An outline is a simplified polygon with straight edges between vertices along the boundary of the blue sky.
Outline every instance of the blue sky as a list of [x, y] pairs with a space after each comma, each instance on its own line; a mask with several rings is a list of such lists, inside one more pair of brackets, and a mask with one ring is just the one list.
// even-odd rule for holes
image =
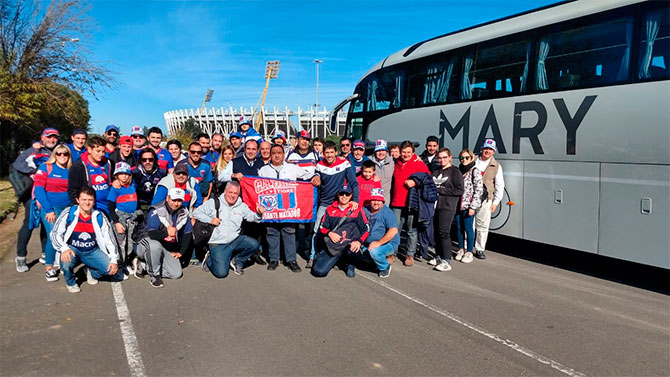
[[90, 97], [91, 129], [100, 133], [108, 123], [121, 126], [122, 134], [129, 132], [131, 125], [166, 127], [163, 116], [165, 111], [199, 107], [208, 88], [216, 91], [208, 107], [250, 107], [256, 104], [264, 86], [263, 74], [267, 60], [281, 60], [279, 79], [271, 81], [266, 106], [305, 108], [315, 103], [315, 58], [320, 59], [319, 102], [329, 108], [351, 93], [356, 83], [370, 67], [388, 55], [417, 42], [469, 26], [542, 6], [554, 1], [523, 1], [519, 0], [491, 1], [307, 1], [138, 1], [95, 0], [88, 14], [95, 26], [91, 31], [92, 41], [82, 41], [92, 53], [92, 57], [113, 72], [118, 85], [99, 94], [97, 100]]

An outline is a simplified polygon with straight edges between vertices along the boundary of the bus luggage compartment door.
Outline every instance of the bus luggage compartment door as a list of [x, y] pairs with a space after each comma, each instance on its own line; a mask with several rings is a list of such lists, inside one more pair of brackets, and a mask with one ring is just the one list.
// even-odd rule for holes
[[[596, 253], [598, 249], [598, 216], [599, 194], [599, 163], [569, 162], [525, 161], [524, 168], [523, 237], [530, 240], [588, 252]], [[560, 200], [556, 200], [558, 195]]]
[[599, 254], [640, 263], [670, 269], [670, 166], [664, 165], [620, 164], [611, 164], [603, 163], [601, 171], [601, 197]]

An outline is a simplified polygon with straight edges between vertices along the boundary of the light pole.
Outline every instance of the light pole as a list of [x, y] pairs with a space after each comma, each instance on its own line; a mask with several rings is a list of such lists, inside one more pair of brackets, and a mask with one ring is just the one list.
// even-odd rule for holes
[[316, 96], [315, 107], [318, 113], [318, 110], [320, 105], [318, 100], [319, 82], [319, 64], [324, 62], [323, 61], [318, 59], [314, 59], [313, 63], [314, 62], [316, 66]]

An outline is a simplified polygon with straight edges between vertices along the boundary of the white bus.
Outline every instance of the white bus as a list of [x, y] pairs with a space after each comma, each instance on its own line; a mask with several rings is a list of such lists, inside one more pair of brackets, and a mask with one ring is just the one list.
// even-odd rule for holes
[[423, 143], [428, 135], [437, 135], [442, 146], [450, 148], [456, 156], [461, 149], [470, 148], [477, 153], [485, 138], [494, 137], [498, 146], [497, 158], [503, 167], [506, 185], [505, 199], [495, 214], [490, 228], [496, 233], [668, 269], [670, 265], [670, 12], [668, 1], [609, 0], [605, 1], [581, 0], [560, 3], [420, 42], [387, 57], [369, 70], [359, 82], [352, 95], [336, 106], [332, 115], [349, 103], [346, 135], [365, 140], [370, 147], [378, 139], [385, 139], [391, 144], [407, 140]]

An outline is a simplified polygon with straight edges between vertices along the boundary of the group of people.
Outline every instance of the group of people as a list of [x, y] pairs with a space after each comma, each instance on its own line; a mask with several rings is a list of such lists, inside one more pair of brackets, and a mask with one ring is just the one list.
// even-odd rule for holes
[[[38, 140], [15, 160], [9, 177], [25, 210], [25, 218], [17, 240], [16, 270], [28, 272], [27, 245], [33, 229], [40, 227], [46, 281], [57, 281], [61, 272], [69, 292], [79, 292], [75, 269], [80, 263], [88, 284], [97, 284], [99, 278], [120, 281], [131, 275], [140, 278], [147, 276], [152, 287], [164, 287], [163, 279], [178, 279], [187, 265], [198, 265], [218, 278], [225, 278], [231, 270], [241, 276], [250, 264], [267, 265], [267, 270], [276, 270], [282, 261], [292, 272], [301, 272], [297, 255], [302, 254], [313, 277], [325, 277], [336, 265], [352, 278], [357, 267], [375, 269], [382, 278], [389, 276], [401, 243], [401, 234], [406, 238], [403, 265], [412, 266], [416, 258], [423, 258], [438, 271], [451, 270], [452, 248], [451, 234], [454, 223], [459, 245], [454, 258], [464, 263], [483, 258], [490, 218], [502, 199], [504, 184], [501, 165], [492, 157], [497, 152], [495, 141], [487, 138], [478, 157], [468, 148], [458, 153], [459, 167], [453, 166], [451, 150], [439, 147], [438, 137], [429, 136], [422, 155], [415, 154], [415, 144], [409, 140], [389, 147], [385, 140], [377, 140], [372, 155], [366, 156], [366, 142], [345, 137], [338, 144], [313, 137], [303, 129], [291, 144], [280, 130], [266, 141], [245, 117], [240, 118], [238, 130], [227, 135], [202, 133], [185, 147], [176, 139], [163, 144], [162, 129], [133, 126], [129, 136], [121, 136], [118, 126], [107, 126], [103, 135], [89, 137], [83, 128], [73, 131], [70, 144], [59, 144], [59, 130], [46, 128]], [[314, 223], [261, 222], [265, 208], [242, 201], [240, 182], [249, 176], [307, 182], [319, 189]]]

